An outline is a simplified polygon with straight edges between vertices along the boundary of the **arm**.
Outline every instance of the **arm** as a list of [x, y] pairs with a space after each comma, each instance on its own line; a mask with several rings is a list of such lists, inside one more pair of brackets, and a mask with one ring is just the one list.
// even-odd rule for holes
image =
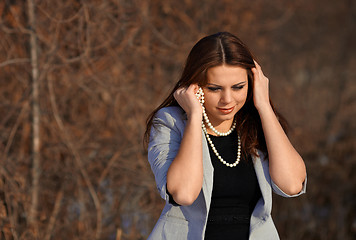
[[269, 169], [272, 180], [281, 190], [288, 194], [293, 195], [298, 193], [301, 191], [306, 175], [306, 168], [303, 160], [296, 150], [293, 147], [281, 126], [269, 102], [268, 87], [268, 79], [264, 76], [260, 66], [255, 61], [256, 67], [252, 69], [254, 76], [254, 84], [253, 88], [254, 94], [254, 102], [260, 116], [267, 147], [269, 158]]
[[172, 196], [175, 202], [181, 205], [190, 205], [195, 201], [201, 191], [203, 179], [202, 147], [202, 134], [201, 130], [202, 114], [202, 108], [195, 96], [198, 86], [196, 85], [192, 85], [185, 89], [179, 89], [175, 92], [174, 96], [178, 102], [187, 114], [188, 119], [180, 146], [177, 154], [170, 166], [167, 173], [167, 190]]

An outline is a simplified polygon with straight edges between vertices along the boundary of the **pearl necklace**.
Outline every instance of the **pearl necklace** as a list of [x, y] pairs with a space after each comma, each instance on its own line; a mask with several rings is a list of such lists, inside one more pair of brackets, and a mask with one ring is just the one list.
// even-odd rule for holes
[[[215, 146], [210, 138], [204, 123], [204, 121], [202, 121], [202, 128], [209, 143], [213, 151], [219, 160], [220, 162], [229, 167], [236, 167], [239, 162], [240, 162], [241, 152], [241, 144], [240, 137], [238, 134], [238, 143], [237, 158], [235, 162], [231, 164], [225, 161], [220, 155], [216, 149]], [[226, 136], [230, 134], [236, 127], [236, 121], [235, 119], [232, 125], [232, 126], [228, 132], [222, 133], [216, 130], [210, 122], [207, 115], [205, 111], [205, 108], [203, 104], [204, 102], [204, 93], [203, 91], [200, 87], [196, 95], [198, 99], [201, 104], [203, 112], [204, 120], [211, 130], [219, 136]]]
[[225, 161], [220, 155], [214, 145], [207, 132], [207, 130], [204, 124], [205, 123], [202, 123], [202, 127], [206, 137], [213, 151], [219, 160], [220, 162], [229, 167], [235, 167], [239, 164], [240, 160], [241, 152], [241, 144], [240, 137], [238, 134], [238, 143], [237, 158], [235, 162], [231, 164]]

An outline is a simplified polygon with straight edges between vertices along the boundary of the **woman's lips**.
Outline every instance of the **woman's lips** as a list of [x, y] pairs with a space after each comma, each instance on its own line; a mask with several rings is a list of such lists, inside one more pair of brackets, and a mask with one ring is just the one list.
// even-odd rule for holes
[[230, 107], [232, 108], [217, 108], [218, 110], [224, 114], [228, 114], [232, 112], [234, 109], [234, 107]]

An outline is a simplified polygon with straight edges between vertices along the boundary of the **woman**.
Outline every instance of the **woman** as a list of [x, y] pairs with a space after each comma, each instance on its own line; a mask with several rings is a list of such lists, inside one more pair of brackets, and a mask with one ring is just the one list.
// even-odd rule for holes
[[191, 50], [181, 77], [170, 95], [148, 118], [145, 137], [149, 139], [148, 157], [161, 197], [166, 200], [166, 204], [158, 221], [149, 238], [154, 240], [165, 239], [171, 240], [180, 239], [185, 240], [210, 239], [279, 239], [278, 234], [271, 218], [272, 198], [272, 188], [277, 194], [287, 197], [297, 196], [305, 192], [306, 182], [306, 169], [303, 160], [288, 140], [269, 98], [268, 80], [246, 46], [235, 36], [226, 32], [208, 36], [200, 40]]

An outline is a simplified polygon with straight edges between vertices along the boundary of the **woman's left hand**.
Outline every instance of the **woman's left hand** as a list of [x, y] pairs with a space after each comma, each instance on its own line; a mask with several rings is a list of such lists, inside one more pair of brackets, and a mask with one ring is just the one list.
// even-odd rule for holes
[[260, 110], [270, 105], [269, 96], [269, 79], [264, 75], [260, 66], [255, 60], [254, 62], [256, 66], [256, 67], [251, 69], [253, 73], [254, 77], [253, 86], [253, 98], [255, 106], [258, 110]]

